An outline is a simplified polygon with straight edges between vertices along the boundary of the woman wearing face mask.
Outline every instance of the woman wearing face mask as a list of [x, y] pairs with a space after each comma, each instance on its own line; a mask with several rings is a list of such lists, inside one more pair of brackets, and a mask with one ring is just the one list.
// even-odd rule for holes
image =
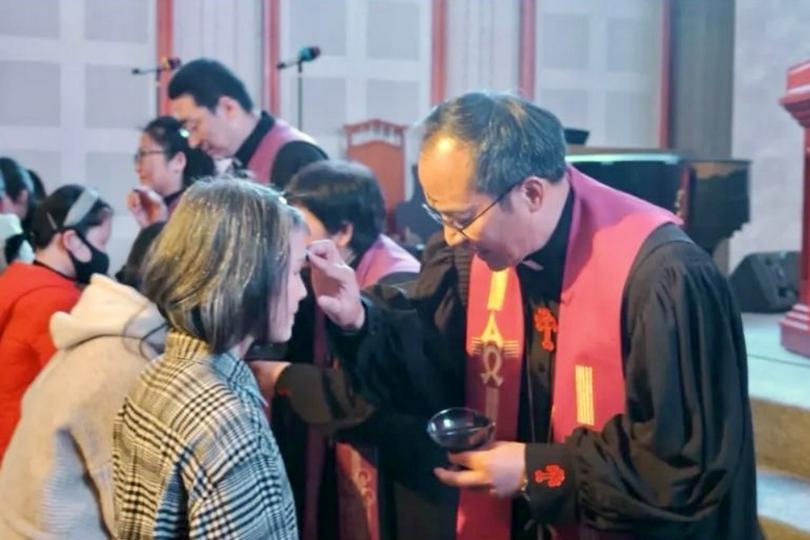
[[30, 218], [34, 205], [35, 198], [33, 181], [28, 171], [11, 158], [5, 157], [0, 157], [0, 272], [12, 261], [31, 262], [34, 256], [32, 248], [26, 240], [26, 229], [30, 224]]
[[31, 234], [35, 250], [34, 264], [12, 263], [0, 277], [0, 461], [19, 417], [20, 400], [26, 389], [56, 350], [49, 332], [49, 320], [56, 311], [69, 311], [78, 300], [81, 284], [87, 284], [93, 273], [106, 273], [109, 261], [105, 252], [105, 247], [110, 236], [112, 209], [94, 190], [76, 185], [66, 185], [55, 191], [35, 211], [32, 221]]
[[33, 204], [35, 199], [33, 181], [30, 176], [29, 172], [16, 161], [8, 157], [0, 157], [0, 170], [5, 186], [5, 192], [0, 201], [0, 206], [4, 213], [12, 213], [18, 216], [21, 221], [25, 221], [30, 212], [33, 208]]
[[9, 540], [57, 538], [91, 540], [109, 539], [115, 531], [112, 477], [112, 427], [115, 415], [143, 369], [162, 351], [165, 338], [165, 321], [154, 306], [139, 293], [142, 261], [164, 224], [160, 223], [142, 229], [133, 243], [125, 268], [116, 276], [118, 283], [103, 275], [95, 274], [70, 313], [58, 312], [51, 319], [51, 335], [59, 351], [28, 388], [22, 401], [22, 413], [0, 467], [0, 539]]
[[204, 152], [189, 146], [187, 133], [180, 122], [171, 116], [161, 116], [150, 122], [144, 129], [141, 136], [138, 149], [134, 156], [135, 166], [141, 185], [129, 194], [127, 203], [136, 220], [141, 227], [168, 219], [186, 188], [196, 179], [214, 174], [215, 169], [213, 160]]

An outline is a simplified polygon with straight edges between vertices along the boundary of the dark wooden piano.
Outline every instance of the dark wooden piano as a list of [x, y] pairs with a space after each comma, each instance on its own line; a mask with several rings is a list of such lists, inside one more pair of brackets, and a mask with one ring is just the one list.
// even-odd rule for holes
[[749, 182], [749, 162], [744, 160], [718, 160], [698, 158], [674, 152], [655, 150], [601, 149], [581, 146], [570, 146], [567, 161], [584, 173], [612, 187], [629, 193], [676, 213], [684, 220], [686, 231], [695, 242], [712, 254], [722, 240], [729, 238], [750, 220]]

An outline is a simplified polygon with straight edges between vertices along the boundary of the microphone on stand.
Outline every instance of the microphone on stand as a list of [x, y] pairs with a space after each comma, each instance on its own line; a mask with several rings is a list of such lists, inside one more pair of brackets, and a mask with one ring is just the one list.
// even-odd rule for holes
[[133, 68], [130, 73], [134, 75], [139, 75], [151, 73], [160, 73], [166, 71], [172, 71], [181, 66], [182, 62], [178, 57], [164, 57], [156, 67], [148, 68]]
[[316, 46], [308, 46], [300, 49], [295, 58], [279, 62], [275, 67], [280, 70], [293, 66], [297, 66], [297, 107], [298, 111], [297, 118], [297, 128], [303, 130], [303, 64], [314, 60], [319, 57], [321, 53], [321, 49]]
[[300, 49], [296, 57], [279, 62], [275, 67], [280, 70], [314, 60], [321, 55], [321, 49], [316, 46], [308, 46]]

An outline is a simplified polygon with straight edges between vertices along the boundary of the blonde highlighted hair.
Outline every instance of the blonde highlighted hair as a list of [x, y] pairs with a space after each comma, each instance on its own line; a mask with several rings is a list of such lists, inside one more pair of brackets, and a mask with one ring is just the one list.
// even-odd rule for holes
[[187, 190], [149, 255], [144, 266], [143, 293], [158, 306], [172, 328], [204, 340], [215, 354], [227, 351], [249, 335], [257, 339], [265, 338], [274, 300], [285, 290], [289, 266], [290, 234], [293, 229], [304, 226], [300, 213], [286, 204], [277, 192], [270, 188], [222, 174], [214, 178], [199, 180]]

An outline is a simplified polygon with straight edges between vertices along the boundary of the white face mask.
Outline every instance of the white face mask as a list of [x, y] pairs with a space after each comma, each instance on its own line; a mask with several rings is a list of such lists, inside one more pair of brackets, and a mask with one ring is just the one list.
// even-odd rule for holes
[[16, 214], [8, 213], [9, 214], [4, 213], [0, 215], [0, 239], [4, 239], [10, 236], [23, 233], [20, 219]]
[[19, 237], [23, 234], [23, 231], [19, 217], [15, 214], [0, 214], [0, 270], [3, 270], [10, 262], [15, 261], [29, 263], [34, 260], [34, 253], [32, 248], [28, 241]]

